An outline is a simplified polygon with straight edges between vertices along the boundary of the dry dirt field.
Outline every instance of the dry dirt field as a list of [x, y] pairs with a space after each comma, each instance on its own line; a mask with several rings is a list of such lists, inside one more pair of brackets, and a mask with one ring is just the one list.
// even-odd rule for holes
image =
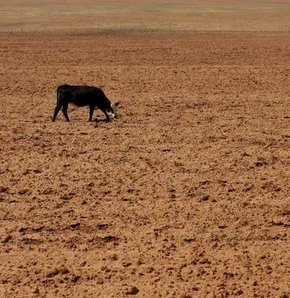
[[19, 31], [23, 32], [32, 31], [84, 30], [93, 29], [145, 29], [201, 31], [199, 30], [216, 31], [290, 31], [290, 4], [289, 0], [195, 0], [78, 0], [0, 0], [0, 31]]
[[[204, 32], [153, 30], [102, 30], [72, 33], [60, 30], [51, 32], [0, 32], [0, 249], [0, 297], [234, 297], [290, 297], [290, 83], [290, 41], [288, 32]], [[53, 124], [49, 118], [55, 105], [55, 88], [62, 83], [97, 85], [101, 87], [112, 101], [121, 100], [119, 118], [109, 123], [99, 121], [87, 122], [89, 111], [85, 108], [69, 107], [70, 122], [65, 122], [62, 113]], [[105, 117], [97, 110], [94, 116], [101, 120]]]

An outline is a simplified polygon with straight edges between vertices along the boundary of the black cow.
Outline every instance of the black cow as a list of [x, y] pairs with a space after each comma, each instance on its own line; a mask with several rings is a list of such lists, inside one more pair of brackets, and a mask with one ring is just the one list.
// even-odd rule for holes
[[57, 89], [57, 103], [52, 115], [52, 122], [56, 119], [58, 112], [62, 109], [63, 114], [67, 121], [70, 121], [67, 112], [68, 104], [71, 103], [79, 107], [89, 106], [89, 121], [92, 121], [93, 112], [96, 107], [100, 109], [106, 116], [107, 121], [110, 121], [111, 118], [117, 117], [117, 107], [119, 104], [119, 102], [115, 103], [111, 103], [104, 93], [101, 89], [93, 86], [79, 86], [69, 85], [60, 85]]

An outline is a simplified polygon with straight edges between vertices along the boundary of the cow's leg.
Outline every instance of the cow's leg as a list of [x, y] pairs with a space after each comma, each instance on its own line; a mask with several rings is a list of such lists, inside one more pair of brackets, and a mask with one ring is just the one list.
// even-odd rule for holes
[[58, 103], [55, 108], [52, 114], [51, 118], [53, 122], [55, 121], [58, 113], [62, 107], [62, 105]]
[[70, 120], [68, 116], [67, 109], [68, 111], [68, 103], [64, 103], [62, 107], [62, 111], [65, 118], [68, 123]]
[[92, 120], [93, 115], [95, 107], [94, 105], [90, 105], [89, 108], [89, 122], [93, 121]]
[[107, 122], [110, 122], [111, 120], [108, 114], [106, 109], [102, 110], [106, 117]]

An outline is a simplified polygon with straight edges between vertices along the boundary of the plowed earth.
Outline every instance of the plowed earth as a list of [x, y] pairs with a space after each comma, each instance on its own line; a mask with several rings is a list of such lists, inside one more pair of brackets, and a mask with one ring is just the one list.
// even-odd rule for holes
[[[289, 35], [276, 33], [207, 33], [112, 31], [104, 31], [93, 34], [29, 33], [17, 34], [1, 33], [0, 38], [0, 114], [0, 297], [123, 297], [134, 295], [141, 297], [290, 297], [290, 190], [289, 186], [290, 150], [290, 50]], [[121, 100], [119, 118], [109, 123], [103, 122], [104, 116], [98, 111], [94, 112], [97, 120], [89, 124], [87, 108], [69, 107], [70, 123], [65, 122], [62, 113], [53, 124], [49, 118], [55, 105], [55, 89], [61, 83], [99, 85], [112, 101]]]

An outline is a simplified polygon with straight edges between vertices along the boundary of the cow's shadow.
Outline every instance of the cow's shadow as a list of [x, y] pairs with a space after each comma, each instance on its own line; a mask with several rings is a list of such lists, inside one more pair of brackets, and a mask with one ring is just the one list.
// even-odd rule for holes
[[94, 124], [95, 128], [96, 127], [100, 124], [101, 126], [106, 125], [108, 125], [113, 122], [117, 120], [117, 118], [113, 120], [113, 119], [109, 121], [105, 118], [96, 118], [90, 123]]
[[96, 118], [91, 122], [99, 123], [103, 123], [101, 122], [108, 123], [109, 123], [113, 121], [109, 121], [105, 118]]

